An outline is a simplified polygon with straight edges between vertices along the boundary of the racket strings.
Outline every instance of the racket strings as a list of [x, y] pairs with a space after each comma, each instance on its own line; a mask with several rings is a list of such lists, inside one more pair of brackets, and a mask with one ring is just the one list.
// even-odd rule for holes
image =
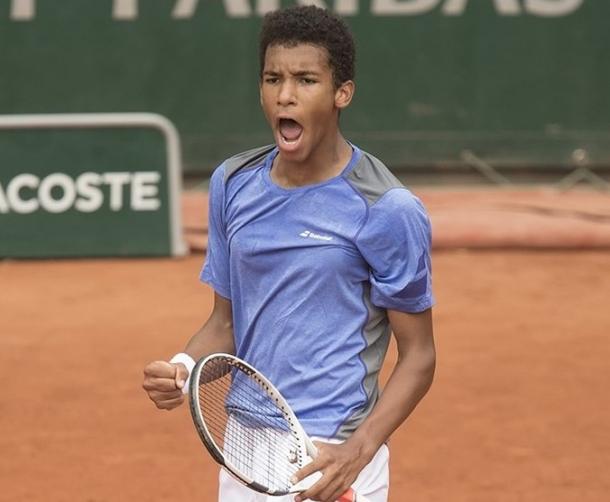
[[[232, 464], [245, 474], [259, 482], [266, 475], [267, 482], [272, 483], [268, 480], [279, 478], [288, 479], [296, 471], [296, 467], [292, 465], [281, 474], [281, 461], [274, 465], [273, 457], [294, 459], [296, 452], [296, 440], [288, 435], [290, 433], [284, 422], [277, 420], [270, 420], [263, 414], [263, 410], [259, 408], [259, 414], [254, 415], [239, 411], [227, 414], [223, 408], [219, 422], [212, 419], [212, 413], [208, 408], [206, 422], [216, 441]], [[225, 399], [224, 394], [214, 391], [217, 399]], [[236, 402], [244, 407], [248, 404], [237, 397]], [[261, 455], [262, 447], [270, 450]], [[278, 445], [284, 445], [278, 453]], [[256, 439], [252, 433], [254, 428], [256, 432]], [[266, 461], [265, 467], [259, 464]]]
[[[273, 489], [287, 489], [288, 480], [297, 468], [284, 460], [292, 457], [289, 432], [283, 417], [273, 416], [279, 412], [276, 407], [261, 406], [261, 403], [269, 404], [267, 398], [263, 401], [256, 399], [256, 407], [249, 400], [253, 391], [262, 392], [258, 387], [247, 389], [253, 384], [238, 385], [234, 382], [229, 389], [230, 398], [227, 400], [227, 386], [225, 382], [220, 392], [216, 388], [214, 399], [210, 400], [205, 399], [201, 402], [220, 401], [230, 402], [229, 414], [222, 410], [220, 423], [213, 427], [215, 437], [222, 446], [224, 455], [235, 467], [254, 480]], [[249, 408], [250, 412], [243, 412]]]
[[290, 478], [299, 469], [299, 443], [283, 413], [276, 402], [257, 381], [238, 367], [231, 365], [225, 360], [211, 360], [203, 369], [199, 379], [199, 407], [205, 423], [219, 449], [232, 466], [247, 477], [273, 491], [285, 494], [291, 486]]
[[[268, 447], [286, 443], [289, 433], [284, 422], [276, 417], [269, 418], [268, 410], [259, 406], [247, 413], [241, 410], [249, 405], [239, 396], [232, 396], [232, 406], [240, 406], [231, 410], [230, 409], [224, 431], [222, 427], [214, 427], [218, 440], [222, 437], [225, 456], [233, 457], [234, 461], [238, 459], [241, 469], [256, 465], [256, 448], [261, 449], [263, 444]], [[271, 461], [272, 452], [268, 455], [261, 455], [259, 450], [260, 460], [268, 459], [266, 471], [272, 472], [273, 468]], [[257, 434], [258, 438], [252, 436], [253, 431]]]

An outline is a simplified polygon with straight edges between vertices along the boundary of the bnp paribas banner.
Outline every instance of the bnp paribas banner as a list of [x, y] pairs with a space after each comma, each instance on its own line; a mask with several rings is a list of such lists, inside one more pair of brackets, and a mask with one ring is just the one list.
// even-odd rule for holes
[[51, 113], [153, 112], [168, 118], [180, 132], [186, 173], [209, 173], [225, 156], [272, 140], [259, 110], [257, 37], [262, 15], [279, 7], [299, 3], [314, 3], [342, 14], [354, 31], [358, 47], [356, 100], [342, 118], [347, 137], [395, 166], [459, 163], [467, 150], [491, 162], [509, 164], [544, 164], [571, 163], [574, 151], [585, 152], [590, 162], [607, 162], [609, 157], [610, 105], [610, 28], [610, 0], [317, 0], [313, 1], [241, 0], [0, 0], [0, 114]]

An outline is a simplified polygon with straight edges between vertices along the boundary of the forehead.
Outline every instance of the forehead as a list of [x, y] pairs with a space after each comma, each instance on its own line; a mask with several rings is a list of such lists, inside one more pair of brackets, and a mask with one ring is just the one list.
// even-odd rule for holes
[[311, 44], [299, 44], [292, 46], [288, 46], [275, 44], [266, 48], [265, 56], [264, 71], [278, 71], [301, 72], [307, 70], [319, 72], [330, 71], [329, 58], [328, 51], [323, 47]]

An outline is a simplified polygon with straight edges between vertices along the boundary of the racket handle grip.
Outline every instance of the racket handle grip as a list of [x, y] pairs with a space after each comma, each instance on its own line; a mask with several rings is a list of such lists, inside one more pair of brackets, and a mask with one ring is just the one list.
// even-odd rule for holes
[[356, 495], [353, 489], [351, 488], [341, 495], [339, 499], [338, 498], [336, 502], [356, 502]]
[[368, 498], [365, 497], [357, 494], [353, 489], [354, 488], [350, 488], [336, 501], [339, 502], [369, 502]]

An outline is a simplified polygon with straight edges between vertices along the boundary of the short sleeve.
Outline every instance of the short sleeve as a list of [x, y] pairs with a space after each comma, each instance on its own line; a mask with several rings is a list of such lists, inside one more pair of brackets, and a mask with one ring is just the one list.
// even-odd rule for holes
[[208, 244], [206, 257], [200, 278], [204, 282], [209, 284], [217, 293], [226, 298], [231, 299], [229, 258], [228, 241], [227, 242], [224, 208], [225, 191], [224, 182], [224, 165], [220, 165], [212, 175], [209, 190], [209, 211], [208, 234]]
[[412, 313], [422, 312], [435, 304], [432, 292], [430, 248], [431, 250], [431, 231], [429, 218], [421, 201], [405, 188], [394, 188], [387, 192], [369, 208], [368, 216], [356, 239], [356, 244], [370, 268], [371, 302], [378, 307]]

